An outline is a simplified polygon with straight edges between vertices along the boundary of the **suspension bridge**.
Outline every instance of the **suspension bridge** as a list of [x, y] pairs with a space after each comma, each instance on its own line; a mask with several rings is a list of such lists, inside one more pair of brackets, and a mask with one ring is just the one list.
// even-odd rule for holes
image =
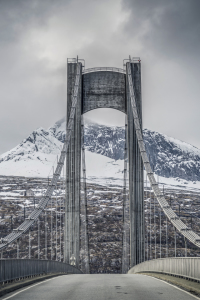
[[[1, 270], [0, 282], [3, 283], [41, 274], [59, 273], [72, 274], [80, 274], [68, 279], [71, 283], [69, 290], [57, 291], [62, 294], [59, 299], [66, 293], [70, 293], [71, 288], [77, 290], [77, 284], [83, 285], [86, 290], [92, 287], [93, 293], [98, 293], [95, 299], [106, 298], [100, 287], [106, 279], [97, 275], [90, 275], [90, 247], [88, 229], [87, 191], [83, 115], [87, 112], [99, 108], [110, 108], [119, 110], [126, 115], [125, 128], [123, 204], [122, 211], [122, 246], [121, 269], [122, 274], [142, 272], [162, 272], [196, 280], [200, 280], [200, 258], [196, 257], [187, 257], [187, 247], [188, 243], [198, 252], [200, 245], [200, 236], [189, 226], [184, 222], [171, 204], [171, 200], [160, 187], [150, 163], [150, 159], [146, 151], [142, 134], [141, 66], [140, 58], [130, 58], [123, 61], [123, 69], [115, 68], [95, 68], [85, 69], [85, 61], [77, 57], [67, 61], [67, 118], [66, 138], [51, 179], [48, 179], [48, 184], [44, 194], [32, 211], [17, 228], [12, 229], [10, 233], [2, 237], [0, 247], [1, 256], [0, 265]], [[163, 283], [156, 284], [154, 280], [145, 278], [140, 275], [125, 275], [113, 280], [112, 276], [107, 277], [115, 293], [131, 294], [131, 282], [135, 281], [135, 291], [138, 291], [138, 298], [146, 299], [145, 288], [140, 285], [143, 279], [148, 288], [156, 286], [167, 291], [166, 295], [173, 292], [164, 287]], [[51, 285], [57, 288], [61, 283], [61, 287], [68, 280], [59, 277], [43, 284], [50, 289], [47, 296], [51, 300]], [[32, 243], [33, 227], [37, 232], [38, 243], [37, 248], [38, 258], [32, 257]], [[173, 258], [169, 253], [169, 227], [174, 229]], [[185, 254], [177, 257], [177, 243], [180, 238], [184, 239]], [[23, 238], [28, 244], [26, 257], [20, 258], [20, 242]], [[41, 259], [41, 220], [44, 220], [44, 259]], [[16, 252], [16, 258], [5, 258], [9, 248]], [[58, 200], [59, 191], [62, 187], [65, 192], [65, 201]], [[66, 175], [65, 186], [61, 175], [66, 159]], [[40, 299], [40, 288], [34, 288], [35, 299]], [[86, 299], [84, 295], [77, 291], [76, 297], [71, 299]], [[81, 197], [81, 164], [82, 166], [82, 174], [83, 197]], [[165, 242], [161, 241], [163, 233], [165, 233]], [[181, 299], [191, 299], [186, 296], [181, 295]], [[150, 215], [146, 216], [144, 211], [149, 211]], [[151, 299], [157, 299], [153, 293]], [[91, 294], [87, 299], [94, 299]], [[124, 280], [128, 282], [127, 289]], [[57, 243], [52, 243], [54, 238]], [[139, 286], [143, 292], [138, 290]]]

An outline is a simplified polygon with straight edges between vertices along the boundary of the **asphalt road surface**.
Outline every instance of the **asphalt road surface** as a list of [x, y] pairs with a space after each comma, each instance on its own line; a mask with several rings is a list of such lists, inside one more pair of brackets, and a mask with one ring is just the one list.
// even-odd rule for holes
[[193, 300], [197, 298], [177, 288], [155, 278], [141, 275], [101, 274], [95, 274], [93, 275], [65, 275], [49, 279], [45, 281], [29, 286], [8, 294], [0, 298], [0, 299], [33, 300], [37, 299], [42, 300], [85, 300], [151, 300]]

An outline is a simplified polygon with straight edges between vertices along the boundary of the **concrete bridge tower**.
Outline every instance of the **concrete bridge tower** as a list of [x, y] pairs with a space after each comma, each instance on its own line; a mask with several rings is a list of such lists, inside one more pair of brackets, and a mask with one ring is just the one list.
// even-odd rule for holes
[[[129, 94], [127, 75], [127, 65], [125, 70], [114, 68], [97, 68], [81, 70], [81, 79], [79, 83], [78, 101], [75, 116], [75, 120], [71, 136], [70, 147], [68, 148], [66, 164], [66, 176], [67, 180], [66, 185], [65, 216], [65, 262], [70, 264], [70, 260], [74, 255], [75, 259], [75, 265], [79, 268], [80, 246], [80, 186], [81, 164], [81, 115], [91, 110], [99, 108], [113, 108], [127, 114], [127, 144], [129, 172], [129, 190], [130, 212], [130, 268], [144, 260], [144, 220], [143, 189], [143, 165], [135, 130]], [[133, 84], [140, 124], [142, 125], [141, 77], [141, 64], [139, 59], [129, 59], [125, 64], [130, 63]], [[73, 91], [77, 66], [77, 59], [68, 59], [67, 68], [67, 123], [69, 120], [69, 112], [71, 107]]]

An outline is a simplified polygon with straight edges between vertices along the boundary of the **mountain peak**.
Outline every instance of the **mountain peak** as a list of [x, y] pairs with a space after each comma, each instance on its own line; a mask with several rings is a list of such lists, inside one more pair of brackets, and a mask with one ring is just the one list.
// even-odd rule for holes
[[[66, 136], [66, 122], [64, 117], [47, 130], [40, 128], [34, 131], [16, 147], [0, 156], [0, 174], [5, 175], [17, 175], [22, 174], [26, 176], [34, 176], [40, 174], [36, 176], [47, 176], [47, 168], [49, 171], [56, 157], [59, 153]], [[185, 180], [200, 180], [200, 150], [194, 146], [155, 131], [144, 129], [143, 135], [147, 153], [150, 158], [150, 163], [156, 174], [165, 177], [181, 178]], [[95, 153], [105, 156], [113, 160], [124, 160], [125, 128], [116, 126], [108, 126], [92, 122], [88, 119], [84, 119], [84, 141], [86, 150]], [[24, 169], [28, 170], [28, 164], [31, 170], [25, 172]], [[37, 166], [37, 172], [34, 171]], [[44, 165], [46, 169], [44, 173]]]

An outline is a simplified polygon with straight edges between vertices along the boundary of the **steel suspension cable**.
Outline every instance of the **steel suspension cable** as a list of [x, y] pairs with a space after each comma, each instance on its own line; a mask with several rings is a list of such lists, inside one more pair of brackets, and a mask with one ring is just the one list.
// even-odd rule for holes
[[[162, 247], [161, 249], [162, 243], [162, 239], [161, 241], [162, 237], [162, 229], [161, 222], [162, 224], [161, 220], [162, 221], [161, 219], [162, 215], [162, 210], [160, 206], [159, 208], [159, 213], [160, 217], [159, 215], [160, 219], [159, 226], [160, 240], [160, 259], [162, 256]], [[157, 180], [158, 186], [159, 188], [159, 175], [157, 175]]]
[[154, 201], [154, 240], [155, 244], [154, 242], [155, 252], [155, 260], [156, 258], [156, 216], [155, 201], [155, 197], [153, 197]]
[[175, 245], [175, 258], [176, 256], [176, 227], [174, 227], [174, 231]]
[[152, 219], [151, 214], [152, 216], [151, 211], [151, 185], [150, 188], [150, 261], [152, 258], [152, 242], [151, 237], [152, 239], [151, 225], [151, 220], [152, 222], [151, 217]]
[[122, 246], [122, 274], [126, 274], [128, 272], [129, 266], [129, 220], [128, 208], [127, 197], [127, 192], [126, 188], [127, 182], [127, 162], [128, 158], [127, 151], [127, 115], [125, 118], [125, 136], [124, 155], [124, 173], [123, 192], [123, 227]]
[[166, 215], [166, 257], [168, 257], [168, 219]]
[[48, 186], [44, 197], [42, 197], [38, 205], [37, 206], [19, 227], [15, 229], [8, 235], [4, 238], [1, 239], [2, 244], [0, 244], [0, 251], [5, 248], [14, 241], [21, 237], [23, 233], [27, 232], [31, 226], [38, 218], [46, 206], [48, 202], [51, 197], [62, 170], [62, 168], [64, 164], [65, 159], [67, 150], [69, 146], [71, 136], [71, 132], [73, 127], [77, 101], [78, 97], [79, 84], [80, 80], [81, 70], [81, 63], [77, 62], [77, 71], [75, 79], [75, 83], [74, 87], [71, 107], [70, 111], [69, 120], [67, 126], [66, 139], [63, 146], [59, 160], [57, 164], [56, 169], [50, 184]]
[[160, 231], [159, 229], [160, 233], [160, 259], [162, 257], [162, 253], [161, 250], [162, 252], [161, 247], [162, 243], [161, 242], [161, 227], [162, 229], [161, 224], [161, 211], [162, 213], [161, 207], [159, 208], [160, 214], [160, 225], [159, 223], [160, 227], [159, 225], [160, 229], [159, 227]]
[[53, 257], [53, 211], [52, 213], [53, 209], [53, 205], [52, 202], [53, 200], [51, 196], [51, 210], [50, 221], [51, 219], [50, 227], [51, 241], [51, 261]]
[[88, 227], [88, 223], [87, 204], [87, 193], [86, 174], [85, 154], [84, 137], [84, 124], [83, 115], [81, 118], [81, 127], [82, 151], [82, 161], [83, 181], [83, 187], [84, 193], [82, 201], [82, 223], [81, 221], [82, 233], [81, 239], [82, 245], [82, 252], [83, 250], [81, 263], [82, 271], [89, 275], [90, 271], [90, 266], [89, 247]]
[[17, 259], [19, 259], [19, 239], [17, 239]]
[[38, 259], [40, 259], [40, 217], [38, 217]]
[[29, 260], [31, 257], [31, 231], [29, 227]]
[[65, 245], [64, 243], [65, 233], [65, 209], [64, 205], [65, 191], [65, 180], [64, 171], [64, 167], [63, 170], [63, 188], [64, 194], [62, 199], [63, 207], [63, 263], [64, 261], [64, 255], [65, 247], [64, 249]]
[[146, 206], [147, 216], [146, 229], [147, 243], [147, 262], [149, 258], [149, 251], [148, 246], [149, 248], [148, 243], [148, 220], [149, 222], [148, 217], [148, 201], [147, 186], [147, 173], [146, 176]]
[[47, 212], [45, 209], [45, 258], [47, 261]]
[[133, 86], [131, 68], [131, 63], [127, 61], [127, 71], [129, 90], [130, 99], [132, 108], [133, 115], [136, 134], [141, 155], [147, 175], [149, 179], [151, 186], [160, 206], [164, 212], [164, 213], [169, 220], [177, 229], [182, 235], [190, 241], [196, 246], [200, 248], [200, 236], [183, 223], [181, 219], [177, 215], [168, 204], [164, 196], [161, 192], [153, 174], [148, 157], [146, 151], [143, 139], [141, 126], [138, 114], [136, 102], [135, 91]]
[[56, 254], [55, 259], [57, 262], [57, 251], [58, 253], [57, 248], [57, 237], [58, 239], [57, 232], [58, 226], [57, 221], [58, 223], [57, 212], [57, 184], [56, 187]]
[[[62, 215], [61, 211], [62, 207], [62, 197], [60, 197], [60, 260], [61, 262], [62, 250], [62, 243], [61, 239], [62, 225]], [[60, 184], [60, 193], [61, 191], [61, 182]]]

